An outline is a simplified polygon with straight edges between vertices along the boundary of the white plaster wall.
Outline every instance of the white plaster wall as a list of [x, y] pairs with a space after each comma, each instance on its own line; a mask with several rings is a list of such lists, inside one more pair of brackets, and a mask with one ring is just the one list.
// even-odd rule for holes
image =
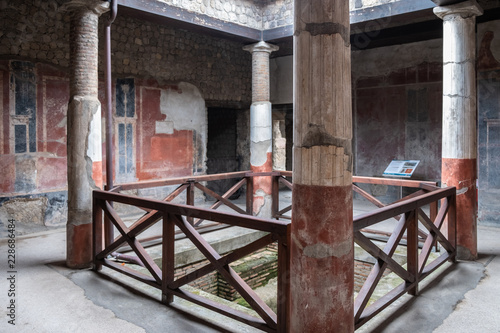
[[[191, 130], [196, 132], [196, 136], [202, 141], [198, 143], [198, 149], [202, 149], [201, 157], [203, 161], [192, 161], [203, 165], [203, 174], [206, 170], [206, 152], [208, 129], [208, 125], [207, 114], [205, 105], [205, 101], [197, 87], [189, 83], [181, 82], [178, 86], [182, 93], [175, 90], [162, 90], [161, 94], [160, 109], [161, 113], [166, 115], [165, 124], [157, 124], [156, 128], [161, 127], [178, 131], [183, 130]], [[197, 154], [195, 153], [195, 159]]]

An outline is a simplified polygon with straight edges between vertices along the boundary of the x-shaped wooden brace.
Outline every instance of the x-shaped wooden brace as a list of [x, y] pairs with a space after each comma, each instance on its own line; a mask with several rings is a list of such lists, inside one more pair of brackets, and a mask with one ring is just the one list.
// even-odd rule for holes
[[210, 265], [205, 266], [179, 279], [168, 284], [168, 289], [175, 289], [200, 277], [216, 269], [224, 278], [248, 303], [266, 323], [270, 328], [277, 329], [277, 316], [269, 306], [259, 298], [259, 297], [246, 283], [229, 265], [229, 263], [246, 255], [272, 242], [273, 238], [269, 235], [258, 240], [226, 256], [222, 257], [218, 253], [198, 232], [190, 223], [184, 220], [182, 216], [176, 215], [169, 215], [175, 223], [193, 243], [204, 256], [210, 261]]
[[389, 268], [407, 282], [412, 283], [416, 278], [391, 258], [392, 257], [410, 221], [415, 213], [411, 212], [407, 215], [403, 215], [397, 224], [391, 236], [382, 251], [359, 231], [354, 233], [354, 237], [357, 244], [359, 245], [374, 257], [377, 261], [371, 271], [359, 293], [355, 300], [354, 308], [355, 310], [355, 321], [358, 321], [362, 314], [368, 302], [383, 274], [386, 268]]
[[441, 232], [440, 230], [444, 222], [449, 209], [448, 200], [444, 200], [434, 222], [419, 208], [418, 212], [420, 219], [419, 219], [429, 231], [429, 234], [425, 242], [421, 252], [419, 256], [419, 266], [418, 273], [421, 274], [423, 273], [432, 248], [438, 240], [443, 247], [448, 252], [442, 255], [443, 259], [448, 258], [455, 250], [452, 244], [448, 240]]
[[[163, 217], [162, 213], [155, 210], [150, 210], [130, 226], [128, 230], [127, 234], [129, 238], [135, 238], [140, 234], [148, 229], [157, 222]], [[107, 257], [106, 256], [120, 247], [128, 240], [124, 235], [122, 234], [118, 237], [100, 253], [96, 256], [99, 261]], [[185, 184], [181, 185], [175, 190], [166, 197], [165, 197], [163, 201], [170, 202], [186, 189], [188, 185]], [[118, 217], [116, 213], [112, 207], [108, 204], [106, 204], [106, 207], [102, 207], [106, 214], [109, 216], [110, 212], [110, 208], [114, 215]]]
[[[204, 186], [197, 182], [193, 185], [203, 192], [211, 196], [217, 200], [209, 209], [215, 209], [219, 208], [223, 204], [224, 204], [238, 213], [246, 215], [246, 211], [236, 205], [227, 199], [236, 192], [240, 188], [246, 183], [246, 179], [242, 179], [232, 187], [224, 194], [222, 196]], [[195, 227], [200, 225], [204, 221], [203, 219], [199, 219], [194, 222]]]
[[[376, 206], [376, 207], [381, 208], [385, 207], [386, 205], [362, 189], [358, 186], [354, 184], [352, 186], [354, 191], [356, 192], [365, 198], [370, 202]], [[424, 190], [419, 190], [407, 196], [392, 203], [393, 204], [405, 201], [415, 197], [417, 197], [426, 193], [428, 193]], [[422, 230], [418, 229], [418, 234], [421, 239], [426, 239], [428, 235], [424, 232]], [[399, 221], [401, 217], [400, 215], [397, 215], [393, 217], [396, 221]], [[366, 229], [364, 231], [368, 232], [371, 230]]]
[[[161, 286], [162, 280], [162, 273], [160, 269], [154, 261], [145, 250], [144, 248], [136, 238], [138, 229], [145, 230], [146, 226], [148, 227], [156, 221], [152, 221], [154, 216], [150, 217], [149, 224], [146, 223], [140, 224], [132, 231], [128, 228], [108, 202], [106, 202], [104, 207], [102, 207], [106, 215], [122, 235], [97, 256], [97, 259], [103, 259], [112, 251], [125, 242], [127, 242], [140, 259], [144, 266], [151, 274], [157, 284]], [[148, 215], [153, 213], [152, 211]], [[154, 213], [158, 215], [158, 212]]]

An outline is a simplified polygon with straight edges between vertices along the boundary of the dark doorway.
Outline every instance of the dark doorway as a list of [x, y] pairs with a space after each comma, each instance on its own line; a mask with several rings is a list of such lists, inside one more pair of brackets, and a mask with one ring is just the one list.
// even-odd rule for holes
[[[215, 108], [208, 108], [208, 132], [207, 155], [207, 174], [213, 174], [239, 171], [240, 163], [237, 154], [237, 111], [231, 109]], [[207, 187], [220, 194], [224, 193], [232, 187], [237, 182], [236, 178], [218, 181], [210, 182]], [[230, 198], [232, 199], [236, 198], [240, 195], [238, 192]]]

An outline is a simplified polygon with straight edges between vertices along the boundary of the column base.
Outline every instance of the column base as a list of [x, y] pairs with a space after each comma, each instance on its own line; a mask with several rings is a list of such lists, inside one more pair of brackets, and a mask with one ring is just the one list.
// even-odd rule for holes
[[77, 269], [90, 268], [92, 263], [92, 223], [75, 225], [67, 224], [67, 256], [66, 263], [69, 268]]
[[453, 186], [457, 188], [456, 205], [456, 223], [457, 245], [457, 260], [473, 260], [477, 259], [477, 193], [476, 189], [477, 169], [477, 159], [464, 159], [442, 158], [442, 180], [443, 186]]
[[290, 326], [293, 332], [354, 332], [354, 303], [353, 299], [354, 281], [354, 258], [352, 212], [352, 186], [335, 186], [331, 187], [294, 184], [293, 193], [293, 218], [291, 235], [291, 271], [290, 278], [291, 300]]

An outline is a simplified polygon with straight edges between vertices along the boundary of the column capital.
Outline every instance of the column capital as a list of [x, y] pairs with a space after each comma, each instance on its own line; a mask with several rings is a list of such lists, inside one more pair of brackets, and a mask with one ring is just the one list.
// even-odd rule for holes
[[461, 16], [462, 18], [466, 18], [483, 15], [483, 10], [476, 0], [469, 0], [457, 4], [446, 6], [438, 6], [433, 9], [435, 15], [443, 20], [447, 20], [451, 16]]
[[279, 50], [279, 47], [275, 45], [267, 43], [263, 41], [253, 44], [244, 46], [242, 49], [251, 53], [258, 52], [266, 52], [270, 54], [271, 53], [275, 51]]
[[95, 14], [99, 16], [106, 12], [110, 10], [110, 4], [108, 1], [96, 0], [72, 0], [65, 3], [61, 6], [61, 11], [71, 12], [75, 11], [86, 10], [91, 11]]

